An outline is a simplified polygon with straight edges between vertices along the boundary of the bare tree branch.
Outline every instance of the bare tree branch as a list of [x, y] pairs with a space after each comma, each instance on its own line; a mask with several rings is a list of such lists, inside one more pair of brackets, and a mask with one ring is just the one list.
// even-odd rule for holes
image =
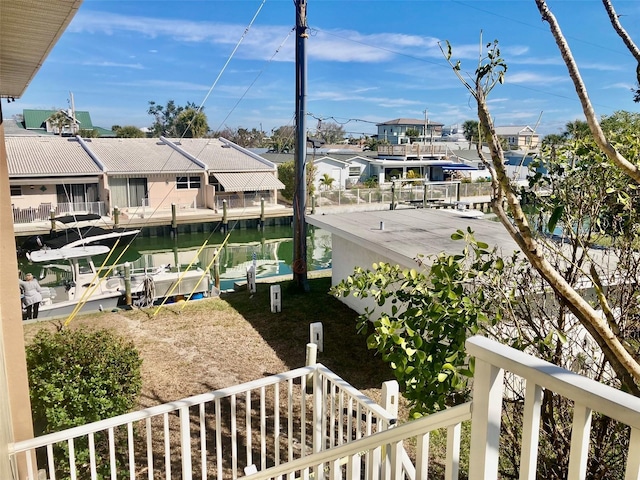
[[575, 89], [581, 103], [585, 117], [596, 143], [609, 159], [627, 175], [640, 184], [640, 169], [621, 154], [616, 149], [607, 139], [600, 126], [590, 100], [585, 86], [578, 69], [570, 49], [555, 17], [549, 9], [545, 0], [535, 0], [543, 20], [549, 24], [553, 36], [560, 51], [562, 57], [568, 69], [569, 75], [574, 84]]

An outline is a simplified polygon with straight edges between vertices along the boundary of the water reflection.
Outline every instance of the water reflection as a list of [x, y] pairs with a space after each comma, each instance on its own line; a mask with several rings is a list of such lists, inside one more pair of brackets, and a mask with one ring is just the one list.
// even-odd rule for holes
[[[213, 279], [215, 272], [214, 256], [220, 251], [217, 259], [221, 290], [232, 289], [234, 282], [246, 279], [246, 270], [255, 260], [257, 278], [291, 274], [293, 251], [292, 228], [274, 225], [263, 230], [237, 229], [231, 231], [229, 238], [223, 245], [226, 235], [219, 232], [207, 233], [179, 234], [175, 239], [168, 237], [137, 237], [127, 249], [116, 249], [108, 259], [106, 265], [121, 265], [129, 261], [135, 269], [152, 268], [164, 265], [178, 266], [182, 269], [192, 263], [204, 269], [209, 268]], [[331, 268], [331, 236], [329, 232], [308, 226], [307, 257], [309, 271]], [[49, 286], [61, 283], [71, 275], [67, 267], [61, 264], [43, 266], [32, 264], [22, 257], [19, 261], [19, 268], [24, 272], [32, 272], [42, 285]], [[103, 263], [107, 256], [93, 258], [97, 267]]]

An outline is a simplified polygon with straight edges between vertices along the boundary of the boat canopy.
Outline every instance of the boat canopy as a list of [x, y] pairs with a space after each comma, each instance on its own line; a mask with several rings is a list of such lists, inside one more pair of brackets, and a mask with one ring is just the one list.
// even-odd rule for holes
[[91, 246], [84, 246], [64, 248], [54, 249], [44, 249], [30, 252], [27, 256], [29, 260], [35, 263], [48, 262], [59, 260], [65, 260], [90, 257], [105, 254], [111, 251], [109, 247], [101, 245], [93, 245]]

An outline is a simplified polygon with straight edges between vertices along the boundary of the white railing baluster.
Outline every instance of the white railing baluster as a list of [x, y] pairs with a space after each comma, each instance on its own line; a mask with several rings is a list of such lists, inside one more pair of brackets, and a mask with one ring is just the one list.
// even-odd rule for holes
[[190, 434], [190, 416], [189, 407], [181, 407], [179, 410], [180, 432], [180, 446], [182, 462], [182, 480], [190, 480], [192, 476], [191, 441]]
[[237, 477], [237, 459], [238, 449], [237, 440], [236, 407], [237, 409], [236, 400], [236, 395], [234, 394], [230, 397], [231, 431], [231, 449], [232, 471], [232, 478], [235, 480]]
[[289, 379], [287, 383], [287, 445], [288, 461], [292, 461], [294, 459], [293, 452], [293, 439], [294, 435], [293, 424], [293, 379]]
[[429, 454], [430, 433], [425, 433], [417, 436], [416, 455], [416, 480], [428, 480]]
[[445, 480], [457, 480], [459, 475], [460, 451], [461, 423], [447, 427], [447, 446], [445, 474]]
[[151, 418], [147, 418], [145, 422], [146, 437], [147, 457], [147, 469], [148, 471], [147, 476], [149, 480], [153, 480], [154, 476], [153, 453], [153, 432], [151, 422]]
[[588, 456], [592, 410], [581, 404], [576, 402], [574, 406], [573, 422], [572, 426], [571, 441], [568, 475], [568, 478], [575, 479], [584, 479], [586, 475]]
[[300, 392], [301, 390], [300, 401], [300, 441], [301, 455], [303, 458], [306, 454], [306, 443], [307, 445], [306, 436], [306, 421], [307, 417], [306, 400], [306, 377], [301, 377], [301, 385]]
[[344, 393], [342, 389], [339, 389], [338, 394], [338, 418], [337, 429], [336, 434], [337, 432], [337, 437], [335, 445], [342, 445], [343, 441], [344, 419]]
[[274, 386], [274, 431], [275, 465], [280, 465], [280, 410], [279, 385], [277, 382]]
[[[325, 425], [325, 415], [323, 414], [324, 396], [323, 386], [324, 382], [324, 376], [321, 374], [319, 369], [315, 369], [313, 376], [313, 401], [314, 405], [313, 420], [314, 427], [313, 434], [313, 452], [316, 453], [324, 449], [323, 434], [324, 436], [323, 425]], [[314, 469], [315, 479], [320, 479], [324, 465], [317, 465]]]
[[347, 436], [347, 442], [353, 441], [353, 398], [349, 397], [347, 404], [347, 424], [346, 428]]
[[76, 466], [75, 457], [75, 448], [74, 439], [70, 438], [68, 441], [69, 456], [70, 476], [71, 480], [76, 480], [77, 478]]
[[526, 385], [523, 419], [520, 472], [520, 480], [536, 480], [536, 471], [539, 437], [541, 408], [543, 391], [541, 387], [530, 380], [527, 380]]
[[112, 426], [108, 431], [109, 452], [110, 472], [111, 480], [117, 480], [117, 467], [115, 453], [115, 446], [114, 429]]
[[[51, 480], [56, 480], [55, 465], [55, 461], [53, 453], [53, 445], [49, 443], [46, 447], [49, 478]], [[27, 461], [30, 462], [33, 456], [32, 452], [27, 452]]]
[[391, 475], [386, 478], [393, 479], [402, 479], [402, 460], [403, 446], [402, 441], [398, 441], [390, 444], [386, 447], [389, 449], [389, 463]]
[[252, 424], [251, 419], [252, 415], [251, 406], [251, 390], [247, 390], [245, 398], [245, 421], [246, 443], [246, 465], [250, 465], [253, 464], [252, 455]]
[[163, 416], [164, 451], [165, 475], [165, 480], [171, 480], [171, 452], [170, 437], [169, 418], [169, 414], [165, 413]]
[[127, 438], [128, 446], [129, 468], [129, 474], [130, 480], [135, 480], [135, 456], [134, 447], [133, 430], [133, 426], [132, 422], [127, 422]]
[[207, 456], [206, 423], [206, 413], [205, 404], [204, 402], [199, 405], [199, 417], [200, 439], [201, 466], [201, 477], [205, 480], [207, 477], [208, 470], [207, 467]]
[[222, 480], [223, 478], [223, 456], [222, 433], [221, 404], [220, 398], [215, 398], [215, 417], [216, 443], [215, 447], [216, 453], [217, 479]]
[[335, 436], [336, 434], [336, 386], [334, 382], [330, 382], [329, 393], [330, 391], [330, 399], [329, 403], [330, 407], [329, 418], [329, 440], [327, 443], [328, 447], [330, 448], [336, 445], [337, 443]]
[[473, 388], [473, 405], [469, 470], [475, 474], [478, 480], [488, 480], [497, 478], [498, 472], [498, 452], [502, 405], [503, 380], [504, 374], [503, 370], [484, 361], [476, 358]]
[[261, 441], [261, 470], [266, 469], [266, 415], [265, 392], [265, 388], [263, 385], [260, 389], [260, 419]]
[[[27, 452], [26, 459], [28, 480], [35, 480], [34, 470], [33, 463], [33, 456], [31, 452]], [[36, 464], [36, 468], [37, 470], [37, 466]]]
[[[372, 415], [373, 415], [371, 410], [367, 408], [365, 432], [365, 436], [370, 436], [372, 433], [372, 422], [373, 424]], [[371, 453], [366, 450], [364, 462], [365, 466], [365, 478], [371, 478], [371, 472], [370, 457]]]
[[89, 433], [88, 438], [89, 450], [89, 454], [90, 470], [91, 480], [96, 480], [97, 478], [96, 460], [95, 449], [95, 442], [94, 433]]
[[629, 448], [627, 457], [627, 461], [625, 473], [625, 480], [636, 480], [640, 479], [640, 429], [636, 428], [631, 428], [629, 443]]

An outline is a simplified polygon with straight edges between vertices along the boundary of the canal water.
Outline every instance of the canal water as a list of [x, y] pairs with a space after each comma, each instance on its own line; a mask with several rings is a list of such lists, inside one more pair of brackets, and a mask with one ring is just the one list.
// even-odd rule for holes
[[[246, 271], [255, 261], [257, 279], [263, 278], [291, 274], [293, 254], [293, 229], [289, 226], [271, 226], [263, 229], [232, 229], [226, 242], [227, 234], [219, 231], [212, 233], [181, 233], [175, 238], [167, 237], [149, 237], [139, 236], [126, 248], [116, 249], [109, 257], [106, 265], [115, 264], [122, 265], [128, 261], [136, 269], [170, 266], [185, 269], [190, 263], [203, 269], [209, 268], [212, 280], [214, 276], [214, 255], [219, 251], [218, 259], [221, 290], [231, 290], [236, 281], [246, 280]], [[331, 268], [331, 237], [330, 233], [308, 225], [307, 252], [308, 271], [319, 270]], [[52, 286], [65, 280], [68, 275], [63, 265], [49, 265], [45, 266], [32, 264], [26, 259], [19, 258], [19, 267], [22, 272], [32, 272], [43, 286]], [[98, 256], [93, 259], [97, 267], [103, 263], [107, 256]]]

